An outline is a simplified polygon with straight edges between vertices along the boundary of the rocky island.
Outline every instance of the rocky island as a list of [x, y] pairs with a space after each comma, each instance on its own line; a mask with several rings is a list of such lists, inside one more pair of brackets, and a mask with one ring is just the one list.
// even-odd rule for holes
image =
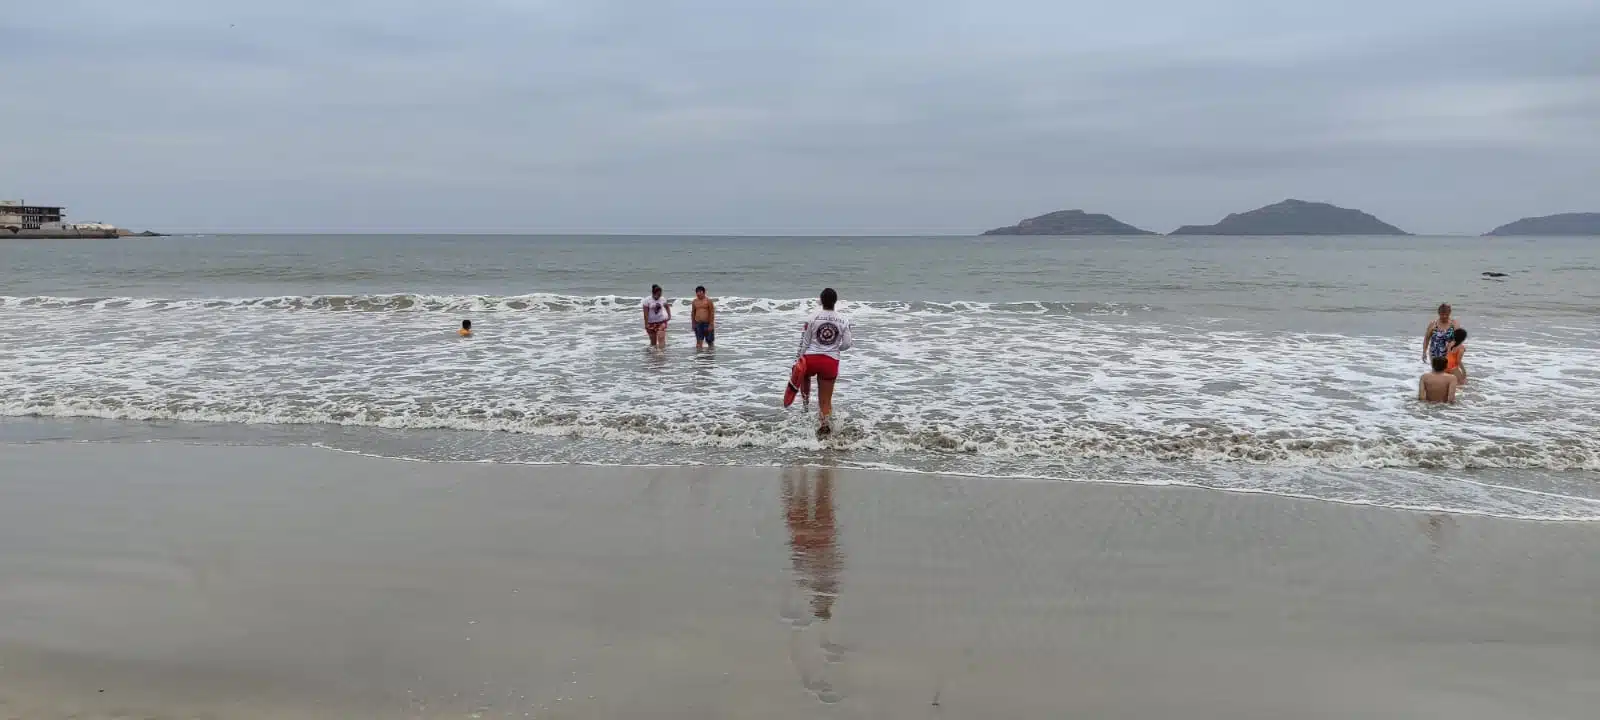
[[1546, 216], [1525, 218], [1496, 228], [1487, 233], [1486, 236], [1600, 236], [1600, 213], [1565, 213]]
[[1170, 235], [1409, 235], [1402, 230], [1360, 210], [1344, 208], [1325, 203], [1289, 199], [1278, 203], [1247, 212], [1231, 214], [1215, 225], [1189, 225], [1178, 228]]
[[1063, 210], [1023, 220], [1015, 225], [988, 230], [982, 234], [988, 236], [1017, 235], [1046, 236], [1121, 235], [1125, 236], [1157, 234], [1121, 222], [1105, 214], [1087, 213], [1082, 210]]

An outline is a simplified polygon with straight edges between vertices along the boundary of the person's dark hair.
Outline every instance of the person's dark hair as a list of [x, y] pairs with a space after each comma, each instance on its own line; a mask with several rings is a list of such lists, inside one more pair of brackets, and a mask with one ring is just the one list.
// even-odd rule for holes
[[706, 290], [704, 286], [703, 285], [701, 286], [696, 286], [695, 291], [698, 292], [703, 292]]
[[1467, 338], [1468, 334], [1464, 328], [1457, 328], [1454, 333], [1453, 338], [1455, 343], [1459, 344], [1464, 342]]
[[473, 322], [469, 319], [464, 319], [462, 322], [462, 329], [470, 330]]
[[661, 286], [654, 284], [651, 287], [652, 293], [662, 290]]
[[1437, 310], [1438, 314], [1443, 315], [1452, 311], [1452, 306], [1448, 303], [1441, 303]]
[[837, 292], [832, 288], [825, 288], [821, 293], [820, 298], [821, 304], [825, 310], [833, 310], [837, 302]]
[[1443, 356], [1436, 356], [1431, 359], [1432, 368], [1436, 372], [1444, 372], [1448, 366], [1447, 358]]

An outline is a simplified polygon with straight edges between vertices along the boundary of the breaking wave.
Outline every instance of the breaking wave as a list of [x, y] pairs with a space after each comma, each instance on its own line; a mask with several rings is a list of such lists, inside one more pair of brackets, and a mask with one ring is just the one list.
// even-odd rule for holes
[[1260, 433], [1223, 425], [1154, 430], [1069, 420], [1053, 427], [977, 426], [881, 419], [847, 414], [838, 434], [824, 443], [809, 436], [799, 414], [776, 411], [709, 418], [697, 413], [667, 415], [600, 408], [557, 409], [406, 401], [375, 404], [328, 399], [305, 402], [261, 401], [235, 405], [143, 397], [126, 402], [84, 397], [0, 402], [0, 416], [12, 416], [283, 425], [331, 425], [393, 429], [457, 430], [607, 440], [629, 443], [694, 448], [809, 448], [886, 453], [970, 455], [1035, 460], [1143, 460], [1167, 462], [1229, 462], [1297, 467], [1323, 465], [1345, 469], [1370, 468], [1600, 470], [1600, 437], [1587, 435], [1541, 441], [1515, 440], [1465, 443], [1393, 436], [1357, 437], [1283, 431]]
[[[642, 298], [612, 295], [580, 296], [541, 293], [510, 296], [464, 295], [394, 294], [325, 295], [236, 298], [184, 298], [176, 299], [121, 297], [0, 296], [0, 308], [76, 310], [262, 310], [353, 312], [585, 312], [636, 311]], [[1030, 315], [1122, 315], [1159, 310], [1147, 305], [1129, 305], [1116, 303], [1004, 302], [871, 301], [851, 303], [858, 309], [883, 312], [972, 313], [1000, 313]], [[812, 300], [733, 297], [717, 298], [718, 311], [727, 314], [793, 313], [811, 307]], [[669, 299], [677, 309], [688, 308], [689, 299]]]

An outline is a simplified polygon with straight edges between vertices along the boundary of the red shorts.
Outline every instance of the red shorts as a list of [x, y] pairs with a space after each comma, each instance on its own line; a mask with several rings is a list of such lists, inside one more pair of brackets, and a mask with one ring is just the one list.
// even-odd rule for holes
[[839, 360], [827, 355], [808, 354], [804, 357], [806, 365], [806, 378], [817, 377], [821, 379], [836, 380], [838, 376], [839, 366]]

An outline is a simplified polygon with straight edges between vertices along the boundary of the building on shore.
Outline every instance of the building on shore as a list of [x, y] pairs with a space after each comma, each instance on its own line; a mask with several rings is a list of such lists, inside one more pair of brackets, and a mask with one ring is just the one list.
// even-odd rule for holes
[[65, 208], [57, 206], [31, 205], [23, 201], [0, 200], [0, 239], [7, 237], [32, 238], [107, 238], [118, 237], [121, 233], [117, 227], [103, 223], [65, 223]]

